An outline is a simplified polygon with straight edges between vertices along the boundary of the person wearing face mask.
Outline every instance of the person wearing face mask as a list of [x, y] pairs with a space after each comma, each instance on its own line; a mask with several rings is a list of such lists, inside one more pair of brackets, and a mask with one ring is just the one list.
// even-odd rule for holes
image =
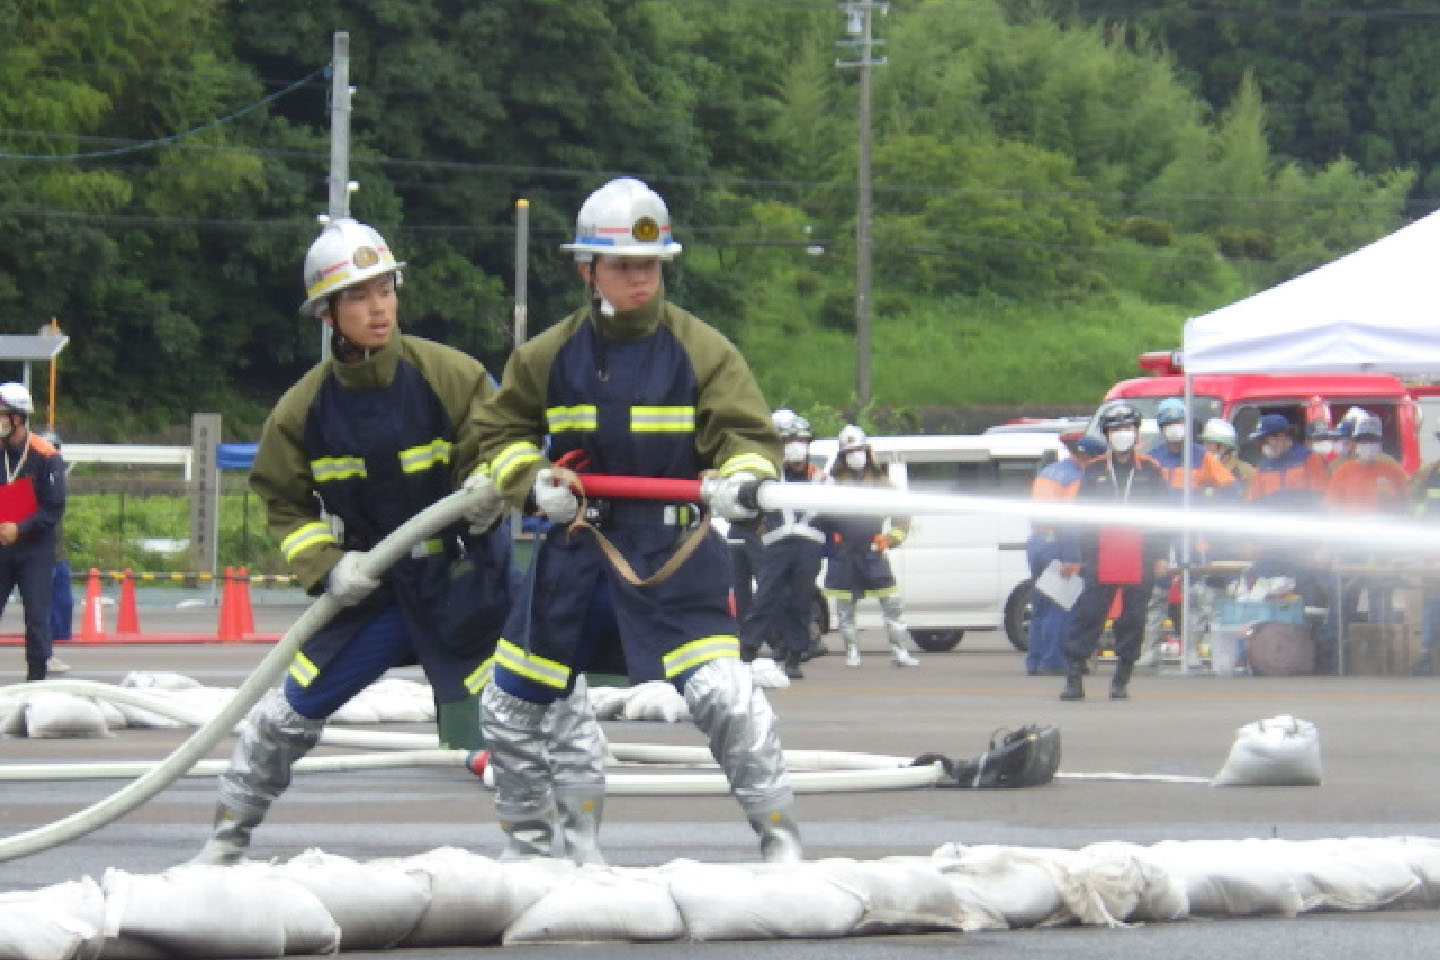
[[[816, 526], [813, 511], [783, 510], [765, 513], [760, 530], [763, 551], [752, 605], [741, 626], [741, 660], [752, 661], [766, 639], [782, 655], [784, 672], [790, 679], [804, 679], [800, 663], [811, 642], [809, 626], [812, 594], [821, 565], [825, 536]], [[823, 483], [827, 478], [824, 471], [809, 462], [810, 426], [806, 419], [786, 410], [787, 417], [774, 417], [783, 450], [781, 483]]]
[[1250, 439], [1261, 443], [1261, 458], [1246, 492], [1246, 499], [1273, 507], [1291, 507], [1312, 508], [1320, 504], [1330, 479], [1330, 472], [1321, 458], [1302, 443], [1297, 443], [1294, 438], [1294, 427], [1285, 415], [1276, 412], [1262, 415]]
[[679, 690], [757, 836], [766, 861], [797, 861], [803, 854], [775, 713], [740, 657], [739, 628], [729, 607], [731, 576], [726, 544], [696, 504], [588, 500], [581, 516], [577, 468], [600, 474], [665, 479], [702, 479], [701, 499], [730, 523], [755, 521], [757, 484], [778, 478], [781, 447], [768, 407], [740, 351], [715, 329], [667, 300], [661, 267], [681, 253], [664, 199], [637, 178], [611, 180], [589, 196], [578, 211], [573, 241], [561, 246], [574, 257], [585, 298], [576, 311], [512, 351], [497, 394], [475, 411], [482, 456], [503, 496], [517, 506], [530, 503], [553, 522], [537, 550], [496, 651], [495, 679], [481, 697], [481, 722], [495, 776], [495, 805], [505, 830], [518, 842], [545, 843], [558, 799], [548, 776], [543, 721], [550, 704], [562, 698], [596, 655], [583, 616], [601, 584], [608, 589], [629, 678], [634, 683], [665, 680]]
[[[1175, 504], [1183, 506], [1185, 499], [1185, 450], [1189, 428], [1184, 400], [1169, 397], [1158, 405], [1156, 418], [1163, 440], [1146, 452], [1160, 465]], [[1239, 501], [1242, 490], [1231, 471], [1200, 444], [1189, 441], [1191, 506]], [[1165, 630], [1165, 621], [1170, 615], [1172, 594], [1178, 596], [1177, 574], [1157, 578], [1148, 606], [1142, 652], [1136, 663], [1141, 666], [1156, 666], [1160, 659], [1160, 646]], [[1200, 639], [1208, 637], [1215, 599], [1200, 577], [1191, 583], [1190, 634], [1184, 650], [1188, 667], [1200, 666], [1198, 651]], [[1203, 565], [1208, 559], [1209, 544], [1205, 538], [1197, 538], [1191, 542], [1192, 560]], [[1178, 559], [1172, 550], [1171, 562]]]
[[[1061, 675], [1065, 673], [1066, 661], [1063, 646], [1070, 627], [1073, 612], [1036, 589], [1031, 594], [1032, 617], [1030, 621], [1025, 661], [1027, 675]], [[1070, 455], [1044, 467], [1032, 482], [1031, 495], [1034, 500], [1044, 502], [1067, 502], [1073, 500], [1078, 490], [1085, 465], [1093, 458], [1104, 454], [1106, 448], [1102, 438], [1079, 431], [1062, 433], [1059, 438]], [[1038, 579], [1051, 564], [1059, 560], [1059, 529], [1055, 524], [1036, 522], [1026, 544], [1027, 561], [1032, 577]]]
[[1308, 447], [1326, 463], [1327, 467], [1332, 466], [1339, 457], [1339, 452], [1337, 446], [1337, 432], [1326, 419], [1317, 419], [1310, 421], [1307, 429]]
[[64, 513], [66, 500], [65, 465], [54, 445], [27, 428], [34, 406], [29, 390], [20, 382], [0, 383], [0, 450], [4, 453], [5, 475], [3, 479], [5, 518], [0, 524], [0, 613], [14, 589], [18, 587], [24, 614], [24, 635], [27, 681], [45, 680], [49, 672], [62, 673], [69, 669], [53, 657], [50, 613], [58, 528]]
[[[824, 585], [825, 594], [836, 600], [837, 624], [846, 648], [846, 667], [858, 667], [861, 663], [855, 615], [859, 599], [874, 598], [880, 603], [893, 663], [897, 668], [919, 666], [919, 661], [906, 650], [911, 635], [903, 620], [903, 606], [886, 552], [902, 544], [909, 530], [909, 518], [826, 517], [821, 521], [831, 547]], [[889, 480], [874, 456], [863, 429], [853, 424], [841, 429], [838, 439], [838, 452], [829, 474], [836, 484], [889, 486]]]
[[[1353, 430], [1354, 457], [1336, 464], [1325, 493], [1325, 502], [1335, 512], [1345, 514], [1403, 514], [1409, 510], [1409, 478], [1395, 460], [1382, 457], [1383, 424], [1378, 417], [1370, 415], [1356, 420]], [[1342, 613], [1347, 623], [1355, 619], [1361, 591], [1366, 592], [1371, 620], [1378, 622], [1389, 622], [1393, 586], [1380, 578], [1355, 578], [1347, 584], [1342, 602]], [[1367, 555], [1349, 554], [1344, 559], [1351, 564], [1374, 560]]]
[[[1133, 667], [1140, 651], [1146, 606], [1156, 579], [1168, 573], [1169, 534], [1117, 526], [1075, 526], [1064, 529], [1060, 539], [1061, 575], [1082, 577], [1083, 588], [1072, 609], [1072, 623], [1065, 641], [1066, 681], [1059, 698], [1069, 701], [1084, 699], [1082, 677], [1087, 662], [1094, 653], [1111, 606], [1118, 592], [1121, 608], [1113, 623], [1115, 652], [1117, 660], [1109, 691], [1110, 699], [1126, 699]], [[1154, 459], [1135, 450], [1141, 421], [1138, 413], [1131, 405], [1117, 402], [1099, 416], [1109, 452], [1091, 461], [1082, 473], [1075, 502], [1124, 508], [1129, 504], [1153, 506], [1169, 502], [1169, 491], [1162, 471]]]
[[[331, 351], [281, 397], [265, 421], [250, 477], [282, 554], [309, 595], [328, 592], [341, 610], [302, 644], [283, 683], [263, 694], [247, 715], [226, 770], [220, 776], [212, 834], [192, 862], [224, 866], [241, 861], [274, 800], [290, 785], [291, 767], [317, 744], [327, 718], [392, 667], [420, 663], [440, 705], [477, 695], [489, 677], [491, 652], [510, 603], [510, 538], [499, 496], [478, 467], [478, 441], [471, 409], [495, 389], [481, 363], [457, 350], [399, 332], [398, 309], [402, 266], [377, 230], [348, 217], [328, 222], [304, 257], [302, 318], [329, 326]], [[464, 485], [473, 492], [467, 517], [413, 547], [407, 556], [382, 573], [367, 570], [366, 553], [393, 530]]]
[[1237, 434], [1232, 424], [1222, 418], [1212, 418], [1207, 420], [1202, 430], [1201, 439], [1207, 452], [1216, 457], [1223, 466], [1235, 477], [1242, 496], [1248, 490], [1250, 481], [1255, 473], [1255, 466], [1241, 459], [1238, 453]]

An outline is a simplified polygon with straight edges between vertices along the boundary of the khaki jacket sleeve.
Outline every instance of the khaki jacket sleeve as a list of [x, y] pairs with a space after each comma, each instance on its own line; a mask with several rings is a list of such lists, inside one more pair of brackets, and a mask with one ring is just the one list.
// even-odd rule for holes
[[781, 448], [766, 401], [742, 355], [721, 333], [668, 304], [674, 326], [691, 357], [699, 385], [698, 408], [696, 412], [696, 446], [703, 465], [716, 469], [722, 476], [747, 470], [764, 479], [778, 478]]
[[506, 365], [499, 389], [475, 405], [472, 416], [472, 428], [477, 444], [479, 462], [489, 470], [503, 496], [516, 507], [523, 504], [533, 484], [535, 474], [550, 462], [543, 456], [541, 445], [547, 426], [544, 406], [550, 366], [561, 342], [551, 330], [516, 349]]
[[423, 339], [406, 337], [407, 354], [420, 370], [442, 404], [451, 423], [455, 425], [455, 438], [451, 454], [452, 488], [458, 489], [480, 463], [479, 436], [475, 421], [475, 413], [480, 405], [495, 393], [495, 388], [483, 364], [471, 356], [455, 349]]
[[269, 529], [302, 587], [312, 596], [323, 592], [326, 577], [343, 552], [328, 523], [322, 519], [311, 467], [305, 456], [303, 440], [306, 416], [319, 377], [311, 374], [284, 395], [265, 423], [250, 476], [250, 484], [264, 504]]

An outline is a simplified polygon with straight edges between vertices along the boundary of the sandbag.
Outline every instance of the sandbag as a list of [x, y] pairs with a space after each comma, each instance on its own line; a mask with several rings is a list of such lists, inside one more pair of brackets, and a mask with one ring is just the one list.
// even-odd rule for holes
[[1320, 747], [1317, 728], [1311, 723], [1285, 714], [1254, 722], [1239, 728], [1228, 757], [1213, 782], [1218, 786], [1245, 785], [1275, 786], [1292, 785], [1318, 785], [1321, 781]]
[[1155, 920], [1170, 921], [1186, 916], [1190, 910], [1184, 885], [1149, 856], [1144, 847], [1119, 841], [1090, 844], [1076, 852], [1065, 865], [1067, 881], [1061, 892], [1072, 913], [1083, 923], [1115, 926], [1131, 920]]
[[858, 861], [851, 859], [827, 859], [815, 862], [815, 867], [833, 883], [858, 893], [862, 898], [863, 914], [851, 931], [852, 935], [896, 934], [962, 930], [960, 906], [954, 889], [929, 858], [911, 857], [893, 857], [875, 861]]
[[1207, 916], [1296, 915], [1304, 909], [1304, 902], [1293, 869], [1276, 860], [1274, 849], [1267, 849], [1262, 839], [1239, 840], [1166, 841], [1150, 846], [1150, 857], [1184, 886], [1190, 915]]
[[273, 869], [278, 876], [299, 884], [315, 896], [338, 925], [341, 931], [340, 950], [385, 950], [401, 943], [415, 928], [430, 904], [429, 876], [410, 873], [392, 864], [381, 862], [363, 863], [311, 849]]
[[1412, 871], [1406, 860], [1395, 852], [1387, 841], [1368, 838], [1340, 838], [1295, 842], [1276, 840], [1265, 841], [1277, 857], [1294, 871], [1304, 911], [1322, 909], [1355, 911], [1379, 909], [1404, 899], [1423, 885], [1423, 880]]
[[104, 895], [93, 879], [86, 877], [81, 880], [65, 882], [26, 892], [0, 893], [0, 960], [95, 960], [100, 954], [105, 911]]
[[588, 695], [591, 707], [597, 719], [602, 721], [619, 719], [625, 705], [627, 690], [623, 688], [611, 687], [588, 687]]
[[677, 861], [659, 868], [682, 915], [689, 938], [696, 940], [768, 939], [792, 938], [821, 939], [847, 936], [864, 916], [865, 904], [862, 892], [833, 882], [813, 863], [773, 864], [703, 864], [690, 861]]
[[340, 928], [318, 899], [303, 886], [275, 874], [266, 864], [228, 866], [181, 865], [157, 875], [134, 875], [110, 868], [101, 880], [106, 902], [104, 959], [112, 960], [157, 956], [177, 958], [269, 958], [295, 954], [335, 953], [340, 943]]
[[1070, 855], [1070, 851], [990, 846], [967, 847], [952, 842], [934, 850], [933, 857], [962, 904], [962, 920], [967, 931], [1045, 926], [1072, 922], [1074, 918], [1062, 897], [1056, 860]]
[[25, 701], [17, 696], [0, 696], [0, 737], [23, 737], [25, 733], [25, 718], [24, 713]]
[[559, 879], [546, 894], [515, 918], [505, 931], [502, 941], [505, 945], [554, 941], [661, 941], [682, 939], [685, 934], [684, 922], [665, 882], [654, 870], [594, 867], [576, 871]]
[[683, 697], [672, 684], [664, 681], [650, 681], [630, 688], [620, 718], [627, 720], [648, 720], [674, 723], [682, 719], [689, 719], [688, 707]]
[[419, 922], [399, 945], [408, 947], [431, 946], [478, 946], [498, 943], [504, 931], [517, 917], [546, 894], [561, 876], [576, 869], [569, 861], [543, 860], [501, 862], [456, 848], [441, 848], [418, 855], [379, 862], [427, 879], [429, 887], [429, 903]]
[[110, 735], [103, 714], [95, 703], [88, 699], [67, 693], [51, 692], [38, 692], [27, 697], [24, 710], [25, 733], [32, 738], [71, 738], [102, 737]]

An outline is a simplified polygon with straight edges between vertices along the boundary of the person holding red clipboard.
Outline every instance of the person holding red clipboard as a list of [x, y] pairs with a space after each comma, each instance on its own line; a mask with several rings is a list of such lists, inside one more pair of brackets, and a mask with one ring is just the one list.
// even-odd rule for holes
[[34, 405], [29, 391], [21, 382], [0, 383], [0, 451], [3, 455], [4, 475], [0, 491], [0, 614], [14, 588], [18, 586], [24, 610], [27, 681], [45, 680], [52, 655], [50, 612], [57, 529], [66, 505], [65, 464], [53, 444], [27, 429]]
[[[1169, 536], [1129, 526], [1068, 528], [1061, 536], [1062, 576], [1082, 576], [1084, 587], [1074, 605], [1071, 628], [1064, 645], [1067, 662], [1066, 683], [1059, 697], [1063, 700], [1083, 700], [1082, 673], [1093, 652], [1117, 592], [1122, 607], [1114, 622], [1114, 649], [1118, 660], [1109, 693], [1111, 699], [1127, 699], [1129, 680], [1141, 646], [1147, 605], [1155, 579], [1168, 573]], [[1169, 489], [1160, 466], [1153, 458], [1135, 451], [1141, 417], [1131, 405], [1120, 403], [1103, 411], [1099, 421], [1108, 445], [1108, 453], [1087, 464], [1074, 501], [1110, 504], [1163, 504]]]

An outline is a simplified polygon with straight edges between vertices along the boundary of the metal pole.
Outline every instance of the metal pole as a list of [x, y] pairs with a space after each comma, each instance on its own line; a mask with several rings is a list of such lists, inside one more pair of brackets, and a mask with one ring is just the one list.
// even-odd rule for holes
[[528, 298], [528, 223], [529, 201], [523, 198], [516, 201], [516, 234], [514, 278], [515, 294], [514, 315], [513, 313], [514, 346], [519, 347], [527, 338]]
[[[348, 166], [352, 88], [349, 83], [349, 34], [345, 31], [336, 31], [332, 38], [332, 83], [330, 95], [331, 135], [327, 218], [331, 220], [348, 217], [351, 186], [348, 176]], [[322, 322], [320, 328], [320, 355], [322, 360], [329, 356], [330, 340], [327, 326]]]
[[888, 3], [871, 0], [851, 0], [839, 6], [848, 19], [847, 31], [858, 39], [837, 41], [841, 46], [858, 47], [858, 59], [853, 61], [836, 60], [836, 67], [858, 67], [860, 71], [858, 120], [859, 134], [857, 165], [857, 207], [856, 328], [856, 369], [855, 386], [858, 404], [863, 409], [871, 400], [871, 271], [872, 255], [871, 134], [871, 67], [885, 64], [887, 58], [874, 56], [874, 47], [885, 42], [873, 38], [873, 11], [888, 12]]

